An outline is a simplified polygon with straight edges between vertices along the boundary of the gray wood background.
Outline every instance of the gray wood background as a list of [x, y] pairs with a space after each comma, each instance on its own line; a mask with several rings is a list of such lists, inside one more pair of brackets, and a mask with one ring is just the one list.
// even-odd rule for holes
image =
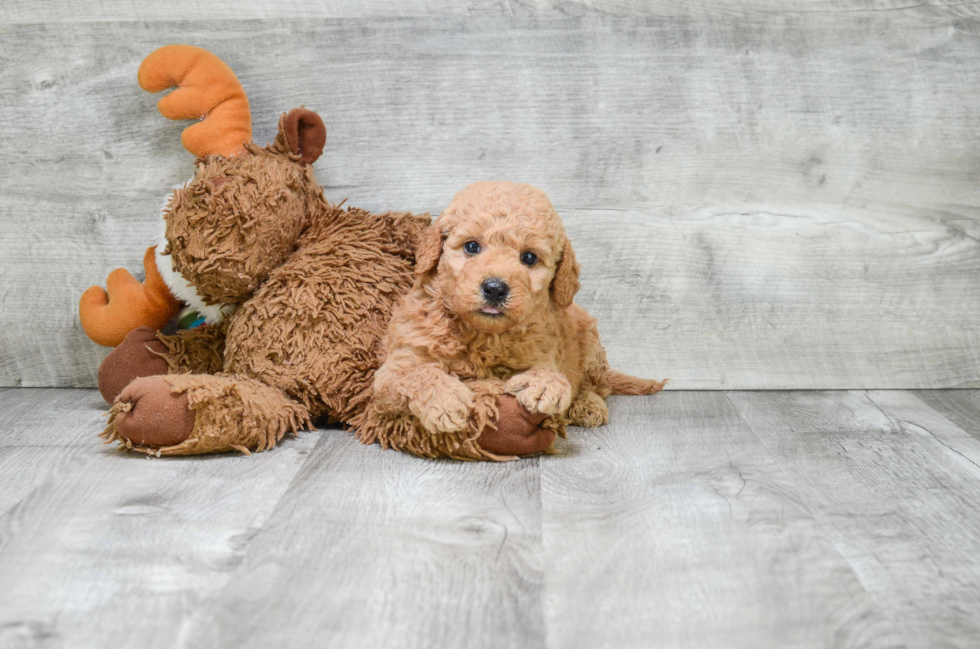
[[191, 175], [191, 157], [179, 146], [180, 125], [164, 120], [135, 81], [141, 59], [161, 44], [184, 42], [209, 47], [236, 70], [251, 98], [256, 140], [270, 140], [279, 112], [304, 104], [320, 112], [329, 128], [328, 149], [315, 169], [330, 198], [367, 208], [438, 212], [459, 188], [476, 179], [501, 178], [530, 182], [548, 191], [564, 217], [585, 271], [579, 301], [596, 315], [613, 364], [636, 374], [672, 378], [674, 388], [901, 388], [980, 387], [980, 6], [973, 2], [923, 3], [900, 0], [805, 0], [536, 2], [415, 0], [404, 2], [70, 2], [66, 0], [7, 0], [0, 16], [0, 385], [92, 386], [104, 351], [86, 339], [77, 320], [77, 297], [118, 265], [136, 270], [156, 231], [159, 207], [170, 187]]

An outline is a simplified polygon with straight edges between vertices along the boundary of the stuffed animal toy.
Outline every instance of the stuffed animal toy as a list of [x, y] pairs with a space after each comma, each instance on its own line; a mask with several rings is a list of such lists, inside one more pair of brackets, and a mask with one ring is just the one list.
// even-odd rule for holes
[[[195, 177], [172, 194], [164, 210], [162, 240], [144, 256], [145, 278], [141, 283], [124, 270], [112, 271], [105, 290], [92, 286], [80, 299], [80, 319], [85, 330], [96, 343], [115, 347], [99, 368], [99, 389], [112, 408], [102, 437], [136, 451], [157, 455], [184, 455], [238, 450], [245, 453], [270, 449], [288, 433], [312, 427], [314, 419], [347, 423], [362, 417], [372, 393], [374, 375], [383, 360], [383, 338], [395, 301], [412, 286], [417, 241], [431, 219], [406, 213], [376, 214], [327, 202], [314, 176], [312, 163], [321, 155], [327, 135], [319, 115], [300, 107], [281, 116], [275, 142], [263, 148], [252, 142], [248, 99], [233, 71], [212, 53], [189, 45], [169, 45], [154, 52], [139, 66], [139, 85], [153, 93], [177, 86], [158, 103], [161, 114], [172, 119], [201, 119], [182, 133], [182, 144], [197, 157]], [[503, 395], [485, 407], [467, 439], [435, 443], [446, 455], [476, 459], [503, 459], [547, 449], [554, 435], [512, 397]], [[167, 335], [157, 331], [173, 318], [183, 303], [203, 318], [204, 325]]]

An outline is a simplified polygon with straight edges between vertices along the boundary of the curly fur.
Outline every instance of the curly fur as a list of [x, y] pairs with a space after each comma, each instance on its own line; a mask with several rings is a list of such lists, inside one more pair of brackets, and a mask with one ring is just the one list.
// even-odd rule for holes
[[[490, 385], [515, 397], [529, 412], [547, 415], [543, 425], [564, 435], [566, 425], [597, 426], [609, 421], [605, 401], [616, 386], [619, 392], [650, 394], [662, 388], [664, 383], [628, 377], [610, 370], [594, 319], [572, 301], [579, 287], [579, 268], [560, 219], [544, 192], [528, 185], [502, 182], [475, 183], [457, 194], [449, 206], [423, 234], [417, 250], [414, 287], [396, 306], [385, 340], [386, 360], [375, 376], [370, 408], [358, 422], [361, 440], [379, 440], [383, 445], [428, 455], [471, 457], [467, 444], [478, 438], [484, 416], [480, 397]], [[509, 285], [509, 293], [498, 314], [486, 313], [488, 306], [480, 289], [483, 281], [493, 276]], [[529, 267], [520, 260], [524, 252], [534, 252], [538, 261]], [[478, 254], [467, 254], [463, 245], [474, 240], [481, 246]]]

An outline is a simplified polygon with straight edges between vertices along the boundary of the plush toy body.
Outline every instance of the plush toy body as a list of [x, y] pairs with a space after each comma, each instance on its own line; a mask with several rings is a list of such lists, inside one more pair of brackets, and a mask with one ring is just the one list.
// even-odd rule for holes
[[[327, 134], [317, 114], [301, 108], [282, 116], [275, 142], [263, 148], [252, 143], [247, 99], [232, 71], [214, 55], [198, 48], [177, 45], [160, 48], [145, 60], [138, 73], [141, 85], [152, 92], [178, 86], [159, 103], [162, 114], [173, 119], [205, 118], [185, 131], [181, 141], [198, 157], [195, 178], [173, 193], [164, 214], [165, 232], [161, 242], [145, 256], [146, 279], [142, 285], [124, 271], [114, 271], [107, 283], [108, 293], [94, 286], [81, 298], [80, 313], [83, 326], [96, 343], [119, 346], [104, 361], [99, 373], [100, 391], [113, 406], [103, 437], [139, 451], [160, 455], [181, 455], [236, 450], [247, 452], [271, 448], [288, 432], [310, 427], [314, 419], [349, 422], [362, 415], [371, 396], [374, 374], [383, 359], [382, 340], [396, 300], [412, 286], [417, 239], [431, 219], [406, 213], [376, 214], [327, 202], [310, 166], [322, 152]], [[496, 451], [465, 454], [493, 459], [543, 450], [551, 443], [538, 418], [506, 400], [491, 403], [473, 431]], [[156, 331], [177, 312], [182, 301], [203, 315], [206, 325], [164, 336]]]

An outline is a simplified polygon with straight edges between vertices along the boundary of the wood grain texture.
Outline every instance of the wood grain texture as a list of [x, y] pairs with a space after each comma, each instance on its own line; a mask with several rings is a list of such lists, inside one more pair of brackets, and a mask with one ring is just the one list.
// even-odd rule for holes
[[395, 3], [384, 0], [334, 0], [317, 2], [308, 0], [251, 0], [247, 2], [175, 0], [167, 3], [148, 3], [137, 0], [105, 0], [82, 11], [68, 0], [8, 0], [0, 17], [0, 24], [39, 23], [115, 22], [183, 19], [227, 21], [290, 18], [359, 18], [436, 16], [457, 15], [471, 17], [494, 16], [522, 16], [553, 13], [571, 16], [594, 14], [621, 16], [713, 18], [740, 18], [775, 15], [866, 14], [897, 11], [926, 16], [930, 15], [976, 17], [980, 12], [976, 3], [959, 0], [937, 0], [915, 3], [904, 0], [781, 0], [739, 0], [735, 2], [712, 0], [690, 0], [683, 2], [668, 0], [404, 0]]
[[91, 390], [0, 390], [0, 551], [0, 647], [173, 647], [182, 635], [181, 621], [207, 596], [222, 585], [242, 557], [242, 549], [271, 512], [318, 437], [315, 432], [288, 440], [275, 451], [250, 458], [232, 455], [204, 457], [189, 461], [152, 460], [105, 446], [96, 438], [99, 394]]
[[425, 460], [359, 444], [351, 435], [326, 432], [267, 525], [251, 543], [247, 557], [218, 596], [192, 618], [187, 631], [190, 646], [211, 647], [301, 646], [314, 637], [319, 646], [368, 647], [492, 647], [541, 646], [543, 641], [540, 489], [537, 459], [501, 464]]
[[957, 390], [953, 391], [945, 390], [924, 390], [915, 392], [916, 396], [965, 431], [980, 441], [980, 391], [972, 390]]
[[0, 448], [29, 447], [84, 447], [88, 450], [99, 449], [99, 444], [91, 434], [104, 428], [108, 406], [97, 391], [53, 388], [24, 390], [12, 389], [0, 389]]
[[[976, 477], [980, 479], [980, 441], [977, 437], [976, 429], [970, 431], [962, 425], [962, 421], [949, 416], [942, 410], [936, 408], [926, 400], [918, 398], [915, 394], [892, 391], [868, 391], [869, 398], [884, 412], [891, 418], [896, 427], [904, 433], [917, 434], [933, 438], [945, 448], [951, 460]], [[980, 411], [974, 410], [974, 417], [980, 416]], [[942, 391], [946, 393], [953, 393], [962, 391]]]
[[542, 501], [546, 555], [549, 559], [547, 612], [549, 647], [816, 647], [835, 646], [898, 647], [903, 643], [841, 555], [817, 528], [808, 505], [721, 392], [675, 392], [652, 398], [615, 398], [611, 401], [612, 423], [606, 428], [572, 431], [562, 454], [542, 460]]
[[968, 456], [976, 457], [977, 441], [909, 393], [828, 392], [788, 393], [734, 393], [728, 394], [744, 418], [811, 507], [823, 533], [845, 557], [869, 593], [902, 631], [910, 647], [976, 647], [980, 639], [980, 469]]
[[916, 395], [904, 392], [671, 392], [651, 397], [617, 397], [610, 400], [611, 425], [595, 430], [572, 429], [557, 456], [500, 464], [429, 461], [361, 445], [336, 428], [290, 438], [271, 453], [164, 459], [121, 454], [95, 438], [101, 410], [95, 390], [1, 389], [0, 394], [0, 647], [267, 647], [271, 646], [410, 647], [448, 646], [593, 647], [974, 647], [980, 644], [980, 442]]
[[21, 503], [41, 485], [56, 481], [66, 472], [71, 471], [78, 456], [97, 452], [104, 447], [95, 436], [104, 425], [107, 406], [96, 391], [72, 389], [0, 389], [0, 549], [10, 533], [11, 510]]
[[166, 17], [162, 3], [108, 3], [98, 10], [121, 22], [75, 22], [58, 3], [17, 3], [18, 14], [0, 28], [0, 136], [6, 145], [0, 153], [0, 385], [93, 385], [102, 351], [84, 337], [75, 315], [78, 295], [118, 265], [137, 270], [168, 188], [191, 175], [191, 159], [179, 146], [180, 125], [165, 122], [135, 82], [135, 70], [146, 53], [167, 42], [188, 42], [213, 49], [237, 71], [251, 97], [257, 141], [269, 141], [279, 112], [303, 104], [323, 114], [329, 143], [316, 171], [330, 198], [371, 209], [442, 210], [455, 191], [474, 179], [503, 178], [532, 182], [548, 191], [565, 218], [584, 271], [580, 302], [597, 317], [613, 363], [634, 374], [673, 378], [673, 388], [891, 388], [980, 387], [980, 186], [975, 181], [980, 164], [980, 26], [970, 5], [903, 7], [899, 2], [738, 2], [712, 13], [713, 3], [493, 3], [464, 5], [470, 18], [447, 16], [442, 3], [405, 5], [406, 18], [392, 19], [380, 5], [358, 5], [358, 18], [311, 3], [302, 18], [264, 2], [246, 5], [239, 16], [265, 20], [214, 20], [206, 7]]
[[235, 2], [231, 0], [216, 0], [204, 3], [193, 0], [176, 0], [164, 3], [149, 3], [136, 0], [108, 0], [89, 6], [83, 11], [67, 0], [42, 0], [35, 4], [27, 0], [10, 0], [0, 18], [0, 24], [45, 23], [68, 23], [181, 20], [234, 22], [243, 20], [349, 18], [400, 18], [424, 16], [468, 15], [485, 12], [500, 14], [506, 10], [507, 3], [494, 0], [472, 0], [456, 2], [452, 0], [401, 0], [397, 2], [353, 0], [306, 1], [298, 0], [252, 0], [245, 2]]

